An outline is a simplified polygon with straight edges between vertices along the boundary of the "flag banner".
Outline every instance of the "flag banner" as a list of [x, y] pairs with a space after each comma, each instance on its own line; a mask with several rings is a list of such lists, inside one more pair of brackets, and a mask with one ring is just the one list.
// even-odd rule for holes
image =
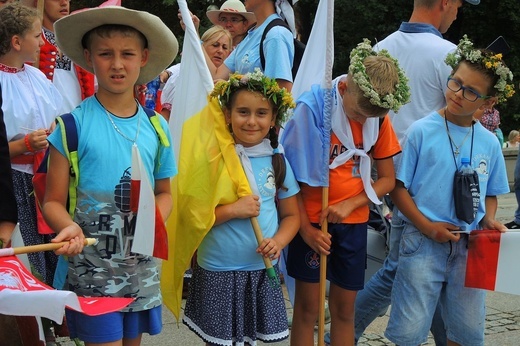
[[178, 320], [180, 316], [184, 272], [189, 268], [192, 256], [207, 232], [215, 222], [214, 208], [220, 202], [216, 196], [223, 194], [228, 197], [222, 199], [222, 203], [229, 203], [237, 199], [236, 191], [219, 191], [231, 185], [231, 181], [223, 172], [225, 168], [219, 144], [215, 133], [214, 114], [221, 110], [217, 100], [209, 104], [208, 97], [213, 88], [213, 81], [205, 60], [199, 36], [192, 21], [189, 9], [185, 0], [178, 0], [179, 9], [186, 27], [183, 45], [180, 71], [169, 124], [174, 144], [174, 150], [178, 165], [179, 174], [172, 179], [173, 210], [167, 222], [168, 240], [170, 259], [162, 263], [161, 284], [164, 304], [170, 309]]
[[[310, 127], [296, 120], [288, 126], [292, 127], [280, 131], [282, 146], [289, 147], [284, 144], [293, 141], [297, 137], [303, 139], [314, 139], [312, 145], [306, 140], [302, 143], [293, 143], [292, 147], [299, 149], [288, 154], [297, 157], [293, 162], [301, 163], [302, 169], [292, 164], [293, 171], [300, 182], [302, 175], [315, 177], [313, 186], [328, 187], [330, 134], [331, 98], [330, 91], [331, 87], [334, 50], [333, 24], [334, 6], [334, 0], [320, 0], [309, 39], [291, 91], [294, 99], [298, 102], [298, 98], [304, 93], [310, 90], [315, 85], [326, 89], [324, 103], [321, 108], [323, 109], [323, 117], [320, 128]], [[287, 274], [285, 267], [285, 258], [287, 254], [287, 248], [284, 248], [279, 265], [283, 274], [291, 303], [294, 304], [295, 286], [294, 279]], [[308, 149], [304, 150], [302, 144]]]
[[94, 297], [90, 298], [78, 297], [75, 293], [70, 291], [56, 290], [42, 283], [35, 278], [15, 256], [0, 257], [0, 313], [8, 315], [21, 316], [38, 316], [48, 318], [61, 325], [66, 307], [86, 314], [92, 316], [118, 311], [129, 305], [133, 300], [133, 298], [124, 298]]
[[314, 22], [305, 51], [291, 90], [294, 100], [297, 100], [301, 94], [311, 89], [312, 84], [318, 84], [330, 88], [332, 77], [332, 73], [334, 50], [333, 27], [334, 0], [320, 0], [318, 6]]
[[179, 318], [182, 293], [183, 275], [190, 263], [192, 256], [215, 221], [214, 209], [217, 205], [232, 203], [240, 197], [248, 195], [252, 193], [243, 169], [236, 153], [233, 140], [226, 126], [224, 115], [217, 100], [213, 99], [203, 110], [186, 121], [183, 127], [183, 136], [180, 149], [179, 162], [179, 173], [176, 177], [177, 191], [174, 197], [175, 212], [173, 217], [168, 218], [169, 244], [174, 257], [163, 263], [161, 285], [165, 304], [171, 309], [178, 320]]
[[517, 265], [520, 261], [520, 254], [518, 250], [520, 247], [520, 232], [509, 231], [504, 233], [494, 230], [479, 230], [470, 232], [468, 244], [468, 252], [465, 283], [466, 287], [478, 288], [500, 292], [520, 295], [520, 266]]
[[174, 106], [171, 113], [169, 124], [174, 144], [174, 153], [177, 160], [179, 159], [179, 152], [184, 122], [189, 118], [198, 113], [207, 105], [207, 97], [212, 91], [214, 86], [213, 79], [207, 65], [199, 35], [192, 21], [186, 0], [178, 0], [178, 5], [184, 22], [186, 26], [181, 58], [181, 66], [180, 70], [173, 102]]
[[132, 148], [131, 198], [130, 199], [131, 210], [136, 213], [136, 220], [135, 231], [131, 249], [132, 252], [163, 259], [168, 259], [168, 247], [166, 226], [159, 211], [156, 206], [155, 201], [155, 195], [147, 172], [143, 163], [137, 146], [135, 144]]

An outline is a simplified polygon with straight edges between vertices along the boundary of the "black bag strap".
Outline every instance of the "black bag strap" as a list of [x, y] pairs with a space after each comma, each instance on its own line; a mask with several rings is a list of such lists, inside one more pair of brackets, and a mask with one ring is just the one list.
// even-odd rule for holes
[[264, 39], [265, 41], [266, 36], [270, 29], [276, 26], [282, 26], [286, 28], [287, 30], [291, 31], [290, 28], [286, 22], [280, 18], [276, 18], [269, 23], [268, 24], [264, 30], [260, 41], [260, 56], [262, 71], [266, 70], [265, 69], [265, 59], [263, 47]]

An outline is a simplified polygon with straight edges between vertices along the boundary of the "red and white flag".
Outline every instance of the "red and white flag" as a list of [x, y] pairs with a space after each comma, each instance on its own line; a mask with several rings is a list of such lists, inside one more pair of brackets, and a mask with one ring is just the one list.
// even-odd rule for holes
[[133, 298], [110, 298], [106, 297], [92, 298], [78, 297], [74, 292], [54, 289], [37, 280], [25, 267], [16, 256], [8, 256], [4, 257], [0, 257], [0, 313], [8, 315], [19, 316], [36, 316], [45, 317], [54, 321], [60, 324], [62, 323], [66, 307], [86, 314], [92, 316], [118, 311], [129, 305], [133, 300]]
[[136, 215], [135, 231], [131, 249], [132, 252], [167, 260], [168, 258], [168, 246], [166, 226], [162, 217], [155, 203], [155, 195], [146, 170], [142, 161], [138, 148], [135, 144], [132, 148], [131, 198], [130, 199], [131, 209]]
[[520, 232], [509, 231], [504, 233], [494, 230], [479, 230], [477, 231], [472, 231], [469, 237], [468, 254], [465, 283], [465, 287], [480, 288], [500, 292], [520, 295]]

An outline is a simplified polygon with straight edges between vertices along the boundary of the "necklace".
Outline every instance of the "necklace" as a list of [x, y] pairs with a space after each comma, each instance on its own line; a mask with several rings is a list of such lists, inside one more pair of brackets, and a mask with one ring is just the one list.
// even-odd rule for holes
[[446, 107], [444, 110], [445, 127], [446, 125], [447, 134], [452, 145], [453, 145], [452, 149], [455, 156], [459, 156], [460, 150], [467, 139], [470, 133], [472, 132], [473, 126], [471, 126], [467, 133], [459, 145], [457, 146], [452, 138], [449, 130], [448, 123], [446, 115]]
[[103, 109], [105, 110], [105, 114], [106, 114], [113, 127], [119, 135], [120, 135], [127, 140], [135, 144], [137, 140], [140, 130], [141, 116], [140, 118], [139, 111], [137, 111], [137, 114], [138, 120], [136, 133], [134, 139], [132, 139], [125, 135], [119, 128], [115, 123], [112, 118], [111, 114], [102, 104]]

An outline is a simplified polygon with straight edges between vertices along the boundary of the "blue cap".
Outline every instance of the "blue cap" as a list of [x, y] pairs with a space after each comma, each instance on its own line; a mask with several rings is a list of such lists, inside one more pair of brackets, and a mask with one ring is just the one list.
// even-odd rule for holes
[[480, 0], [467, 0], [465, 1], [473, 5], [478, 5], [480, 2]]

